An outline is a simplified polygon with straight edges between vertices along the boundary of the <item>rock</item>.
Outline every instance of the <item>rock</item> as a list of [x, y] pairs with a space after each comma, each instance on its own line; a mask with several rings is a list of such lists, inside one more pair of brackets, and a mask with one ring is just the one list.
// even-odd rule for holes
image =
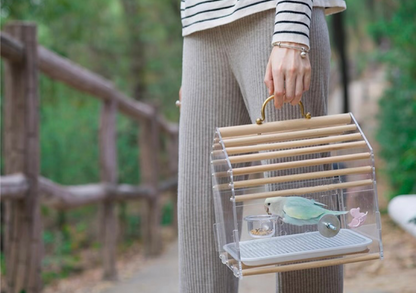
[[390, 216], [395, 222], [412, 235], [416, 238], [416, 220], [411, 220], [416, 218], [416, 195], [401, 195], [396, 197], [391, 200], [388, 206], [388, 211]]

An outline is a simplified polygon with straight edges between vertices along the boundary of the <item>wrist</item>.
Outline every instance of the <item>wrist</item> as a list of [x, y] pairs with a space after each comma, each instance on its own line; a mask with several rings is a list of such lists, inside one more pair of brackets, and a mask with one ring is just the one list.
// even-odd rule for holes
[[309, 52], [309, 48], [305, 46], [301, 45], [297, 45], [289, 44], [285, 42], [280, 42], [273, 42], [272, 45], [274, 47], [296, 50], [300, 52], [300, 57], [302, 58], [306, 58], [306, 57]]
[[[284, 41], [280, 41], [281, 44], [284, 44], [294, 46], [302, 46], [307, 48], [309, 46], [304, 45], [306, 44], [294, 42]], [[276, 41], [275, 43], [277, 43]]]
[[[272, 45], [273, 47], [277, 46], [278, 47], [285, 48], [292, 47], [295, 49], [302, 50], [302, 49], [307, 52], [311, 51], [310, 50], [309, 46], [308, 46], [303, 43], [292, 42], [286, 41], [276, 41], [278, 42], [273, 42]], [[281, 46], [278, 45], [281, 44]]]

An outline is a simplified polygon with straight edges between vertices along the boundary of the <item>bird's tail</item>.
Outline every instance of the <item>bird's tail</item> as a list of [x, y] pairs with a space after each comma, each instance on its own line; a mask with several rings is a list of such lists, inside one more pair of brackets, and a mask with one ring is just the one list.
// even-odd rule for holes
[[336, 216], [341, 215], [347, 214], [349, 212], [347, 211], [332, 211], [328, 210], [325, 214], [331, 214]]

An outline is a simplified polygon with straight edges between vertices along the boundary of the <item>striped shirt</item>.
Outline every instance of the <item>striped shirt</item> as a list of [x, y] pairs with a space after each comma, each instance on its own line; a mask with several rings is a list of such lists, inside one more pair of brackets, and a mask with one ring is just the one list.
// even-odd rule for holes
[[272, 43], [279, 41], [294, 42], [303, 44], [309, 47], [309, 32], [312, 10], [313, 7], [324, 7], [327, 15], [339, 12], [346, 8], [345, 0], [242, 0], [181, 0], [182, 35], [186, 36], [195, 32], [223, 25], [252, 14], [271, 9], [276, 9], [274, 32], [272, 38]]

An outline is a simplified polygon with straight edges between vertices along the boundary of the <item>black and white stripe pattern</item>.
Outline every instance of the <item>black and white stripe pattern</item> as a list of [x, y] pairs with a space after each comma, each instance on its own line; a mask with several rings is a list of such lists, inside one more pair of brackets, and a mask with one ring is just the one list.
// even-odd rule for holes
[[283, 41], [287, 41], [299, 43], [307, 45], [309, 48], [309, 32], [312, 13], [313, 1], [311, 0], [296, 0], [298, 1], [290, 0], [291, 1], [283, 0], [278, 0], [276, 4], [276, 10], [274, 34], [273, 35], [272, 42]]
[[181, 0], [181, 13], [183, 32], [183, 36], [189, 35], [195, 32], [215, 27], [229, 23], [246, 16], [270, 9], [276, 8], [276, 14], [274, 32], [272, 42], [281, 41], [294, 42], [303, 44], [309, 47], [309, 32], [312, 10], [313, 7], [324, 7], [327, 14], [335, 13], [345, 9], [345, 4], [344, 0], [246, 0]]
[[181, 13], [183, 32], [184, 37], [194, 32], [210, 28], [229, 23], [241, 18], [255, 13], [274, 8], [276, 3], [276, 0], [252, 0], [248, 1], [240, 0], [213, 0], [209, 1], [205, 0], [182, 0], [181, 5]]

